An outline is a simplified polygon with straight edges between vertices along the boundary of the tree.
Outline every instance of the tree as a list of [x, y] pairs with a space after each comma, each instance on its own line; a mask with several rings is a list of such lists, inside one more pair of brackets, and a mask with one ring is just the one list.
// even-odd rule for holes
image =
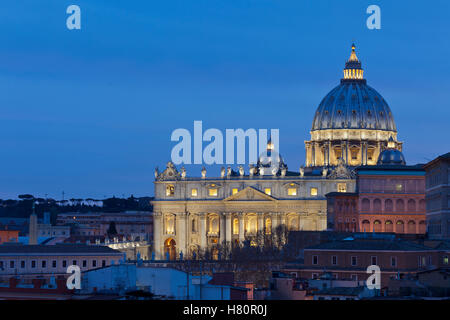
[[114, 221], [111, 221], [109, 225], [109, 227], [107, 231], [107, 234], [111, 236], [116, 235], [117, 235], [117, 233], [116, 226]]

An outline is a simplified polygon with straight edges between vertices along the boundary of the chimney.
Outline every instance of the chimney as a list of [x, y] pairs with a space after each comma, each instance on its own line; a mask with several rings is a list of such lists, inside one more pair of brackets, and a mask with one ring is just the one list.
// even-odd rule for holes
[[37, 215], [35, 214], [34, 203], [33, 204], [33, 211], [31, 215], [30, 214], [29, 227], [29, 245], [37, 245]]

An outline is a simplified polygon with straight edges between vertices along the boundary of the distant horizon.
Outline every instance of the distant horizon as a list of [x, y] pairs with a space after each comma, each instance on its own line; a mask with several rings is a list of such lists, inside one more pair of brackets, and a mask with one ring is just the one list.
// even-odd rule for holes
[[[20, 3], [8, 2], [0, 3], [0, 91], [0, 136], [3, 144], [0, 150], [0, 199], [16, 199], [19, 194], [31, 194], [37, 197], [66, 198], [96, 199], [113, 197], [153, 197], [154, 167], [164, 170], [175, 142], [170, 141], [171, 132], [178, 128], [192, 129], [194, 120], [202, 120], [205, 128], [263, 128], [280, 130], [280, 152], [291, 171], [297, 171], [305, 162], [304, 140], [308, 140], [314, 114], [323, 97], [338, 84], [353, 41], [368, 84], [385, 98], [393, 114], [407, 165], [424, 164], [450, 151], [448, 123], [450, 116], [450, 29], [448, 25], [449, 1], [439, 0], [430, 5], [417, 0], [406, 3], [378, 0], [381, 12], [381, 30], [369, 30], [366, 26], [366, 9], [372, 2], [356, 0], [332, 3], [321, 0], [312, 3], [300, 1], [205, 1], [192, 2], [178, 1], [136, 4], [102, 0], [95, 1], [77, 0], [82, 19], [81, 30], [68, 30], [65, 24], [67, 3], [26, 0]], [[200, 176], [201, 165], [185, 165], [188, 176]], [[208, 176], [219, 176], [220, 165], [206, 166]]]

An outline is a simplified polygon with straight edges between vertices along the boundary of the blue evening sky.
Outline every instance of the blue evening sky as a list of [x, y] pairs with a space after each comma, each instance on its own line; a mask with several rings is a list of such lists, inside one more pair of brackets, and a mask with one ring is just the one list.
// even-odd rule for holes
[[[340, 80], [345, 60], [349, 58], [351, 42], [355, 41], [368, 83], [382, 94], [392, 109], [408, 164], [424, 163], [450, 150], [449, 120], [450, 116], [450, 29], [449, 24], [450, 0], [431, 1], [219, 0], [166, 0], [154, 1], [82, 0], [5, 0], [0, 2], [0, 198], [13, 198], [22, 193], [60, 198], [64, 189], [67, 198], [117, 196], [153, 196], [153, 171], [156, 166], [163, 170], [175, 143], [170, 141], [171, 132], [177, 128], [193, 129], [193, 120], [203, 120], [203, 128], [279, 128], [281, 153], [291, 170], [296, 171], [305, 160], [304, 141], [308, 139], [313, 116], [320, 101]], [[66, 29], [66, 8], [72, 4], [81, 6], [82, 30]], [[366, 9], [371, 3], [381, 6], [381, 30], [368, 30]], [[188, 175], [201, 175], [199, 166], [188, 166]], [[217, 174], [220, 165], [208, 167], [208, 175]]]

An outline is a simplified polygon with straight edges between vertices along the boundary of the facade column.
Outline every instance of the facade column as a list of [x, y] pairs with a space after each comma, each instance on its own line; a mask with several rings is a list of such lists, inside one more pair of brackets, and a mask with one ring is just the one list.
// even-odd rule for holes
[[312, 164], [312, 156], [311, 143], [312, 142], [308, 141], [306, 143], [305, 141], [306, 155], [306, 166], [311, 166]]
[[155, 259], [158, 260], [163, 259], [163, 245], [161, 239], [162, 241], [162, 214], [159, 212], [154, 212], [153, 215], [153, 222], [154, 226], [153, 237], [154, 246], [153, 250], [155, 254]]
[[231, 213], [224, 213], [225, 215], [225, 221], [226, 219], [225, 226], [225, 241], [227, 242], [231, 242], [232, 238], [232, 223], [231, 219], [232, 215]]
[[365, 141], [363, 141], [361, 145], [361, 159], [362, 165], [367, 165], [367, 142]]
[[241, 212], [239, 218], [239, 242], [242, 243], [243, 243], [245, 239], [244, 226], [244, 217], [245, 217], [244, 213]]
[[176, 259], [179, 259], [179, 256], [181, 252], [183, 252], [183, 256], [186, 256], [187, 252], [186, 243], [187, 245], [186, 236], [187, 227], [186, 229], [187, 219], [186, 212], [176, 213], [176, 228], [177, 228], [175, 233], [177, 236], [177, 255]]
[[226, 233], [225, 226], [225, 214], [223, 213], [222, 212], [219, 216], [219, 244], [222, 245], [225, 240], [225, 231]]
[[272, 226], [272, 232], [275, 231], [279, 224], [278, 213], [276, 212], [272, 213], [271, 212]]
[[207, 218], [206, 213], [199, 213], [199, 220], [200, 226], [199, 230], [200, 236], [200, 245], [201, 249], [206, 250], [207, 246], [206, 227], [206, 220]]
[[258, 226], [258, 231], [264, 233], [264, 214], [263, 212], [259, 212], [258, 214], [257, 212]]
[[[286, 213], [280, 213], [280, 223], [283, 228], [283, 231], [289, 230], [288, 229], [287, 221], [286, 217]], [[285, 237], [284, 231], [282, 235], [283, 235], [281, 240], [282, 244], [285, 244], [287, 240]]]
[[314, 141], [312, 144], [312, 166], [315, 166], [316, 164], [316, 144]]

